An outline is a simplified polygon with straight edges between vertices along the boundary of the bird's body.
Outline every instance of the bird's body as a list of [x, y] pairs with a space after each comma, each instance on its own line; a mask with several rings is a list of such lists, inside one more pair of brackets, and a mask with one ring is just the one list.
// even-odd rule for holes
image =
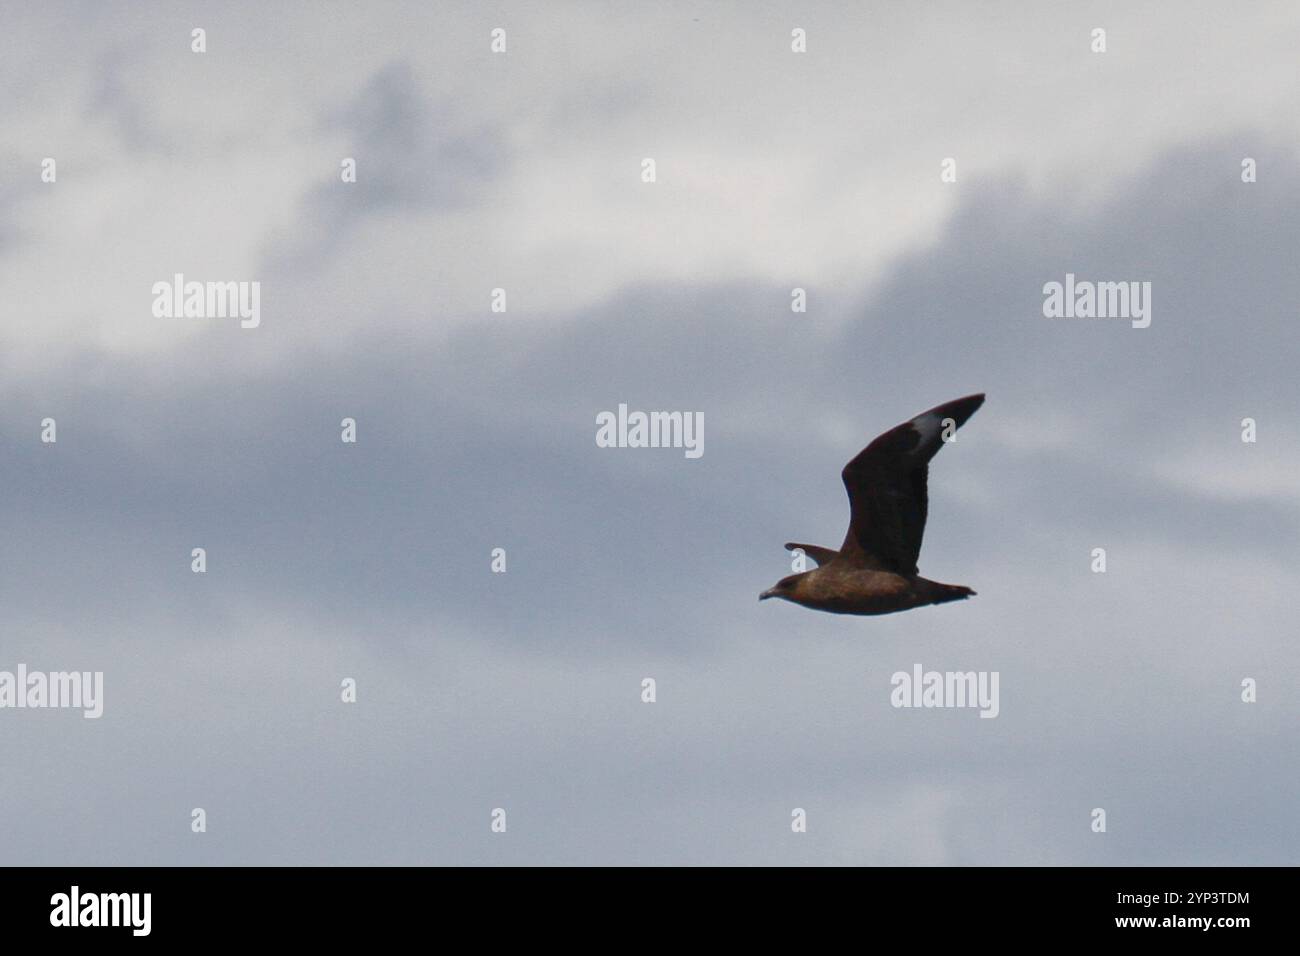
[[859, 568], [834, 560], [827, 564], [795, 576], [795, 586], [787, 593], [775, 595], [810, 608], [839, 614], [877, 615], [967, 598], [975, 593], [970, 588], [933, 581], [917, 575], [902, 575], [891, 572]]
[[851, 524], [839, 551], [818, 546], [787, 543], [787, 550], [801, 550], [820, 566], [783, 579], [759, 598], [778, 597], [814, 609], [843, 614], [876, 615], [968, 598], [976, 593], [971, 588], [932, 581], [917, 574], [917, 561], [926, 519], [928, 462], [984, 401], [982, 394], [946, 402], [879, 436], [844, 468], [842, 476], [851, 504]]

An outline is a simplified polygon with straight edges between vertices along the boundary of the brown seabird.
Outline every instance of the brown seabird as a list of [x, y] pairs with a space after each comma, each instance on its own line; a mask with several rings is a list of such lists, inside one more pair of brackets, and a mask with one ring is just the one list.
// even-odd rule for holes
[[842, 475], [852, 509], [849, 529], [839, 551], [813, 545], [786, 543], [786, 550], [800, 549], [819, 565], [814, 569], [786, 577], [760, 595], [760, 600], [776, 596], [813, 609], [845, 614], [876, 615], [967, 598], [977, 593], [968, 587], [931, 581], [918, 575], [917, 563], [926, 519], [928, 462], [985, 401], [982, 393], [946, 402], [880, 435], [843, 468]]

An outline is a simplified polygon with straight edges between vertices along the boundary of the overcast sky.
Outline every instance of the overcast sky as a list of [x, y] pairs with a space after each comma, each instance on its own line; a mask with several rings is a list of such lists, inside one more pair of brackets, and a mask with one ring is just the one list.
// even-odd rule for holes
[[[1300, 858], [1298, 651], [1300, 247], [1300, 10], [1291, 2], [1237, 6], [1169, 2], [1141, 4], [338, 4], [40, 4], [10, 11], [0, 42], [0, 527], [0, 669], [104, 671], [104, 715], [0, 709], [0, 864], [1283, 864]], [[874, 436], [931, 405], [978, 390], [989, 400], [933, 463], [922, 574], [976, 589], [976, 599], [877, 618], [838, 617], [756, 597], [791, 568], [785, 540], [838, 546], [849, 516], [838, 469]], [[1000, 714], [892, 708], [890, 677], [915, 666], [1000, 673]], [[1043, 285], [1066, 277], [1152, 283], [1152, 321], [1044, 318]], [[618, 407], [703, 413], [705, 451], [597, 448], [596, 415]], [[151, 287], [173, 277], [261, 282], [261, 320], [154, 317]], [[491, 549], [506, 549], [507, 573], [491, 573]], [[357, 443], [340, 441], [342, 418], [357, 420]], [[341, 182], [342, 158], [356, 158], [357, 183]], [[807, 289], [807, 313], [790, 311], [794, 287]], [[490, 311], [492, 289], [507, 290], [508, 312]], [[490, 832], [493, 808], [506, 809], [507, 833]], [[42, 419], [57, 420], [57, 443], [41, 442]], [[792, 809], [807, 810], [807, 833], [791, 832]]]

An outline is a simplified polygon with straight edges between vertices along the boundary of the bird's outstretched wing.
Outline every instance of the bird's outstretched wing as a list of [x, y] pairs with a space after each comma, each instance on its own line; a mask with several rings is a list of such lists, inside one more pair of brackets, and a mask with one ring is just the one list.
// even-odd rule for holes
[[795, 543], [787, 543], [783, 546], [790, 551], [801, 550], [819, 566], [827, 563], [837, 556], [837, 552], [832, 549], [819, 546]]
[[842, 476], [851, 505], [851, 522], [838, 558], [854, 565], [902, 574], [915, 574], [927, 515], [927, 484], [928, 464], [944, 443], [944, 438], [965, 423], [984, 402], [984, 394], [977, 394], [942, 404], [880, 435], [843, 468]]

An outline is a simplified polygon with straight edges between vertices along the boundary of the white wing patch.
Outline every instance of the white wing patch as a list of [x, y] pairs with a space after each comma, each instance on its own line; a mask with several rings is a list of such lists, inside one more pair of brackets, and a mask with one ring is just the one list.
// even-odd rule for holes
[[912, 420], [910, 424], [916, 429], [920, 436], [919, 448], [926, 448], [937, 444], [941, 439], [945, 417], [934, 413], [926, 413]]

